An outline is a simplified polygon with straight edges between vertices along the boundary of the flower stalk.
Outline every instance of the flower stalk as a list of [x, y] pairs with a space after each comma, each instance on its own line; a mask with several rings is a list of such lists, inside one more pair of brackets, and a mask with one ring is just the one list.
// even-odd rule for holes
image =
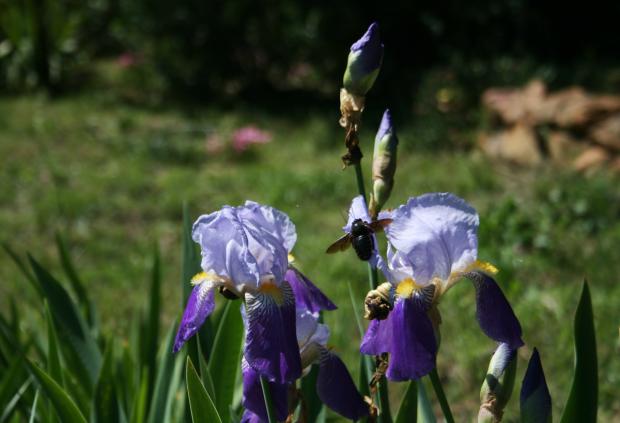
[[429, 376], [434, 390], [447, 423], [454, 423], [454, 419], [448, 402], [440, 380], [437, 371], [436, 367], [430, 372]]

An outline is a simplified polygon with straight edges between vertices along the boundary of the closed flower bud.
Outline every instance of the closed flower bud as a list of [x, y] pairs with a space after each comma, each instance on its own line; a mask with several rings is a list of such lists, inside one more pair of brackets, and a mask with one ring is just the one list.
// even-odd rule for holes
[[480, 394], [481, 404], [478, 417], [478, 423], [497, 422], [501, 421], [503, 411], [509, 400], [513, 390], [515, 378], [517, 360], [516, 349], [512, 349], [507, 343], [500, 343], [490, 362]]
[[369, 207], [371, 216], [376, 217], [383, 206], [387, 201], [390, 195], [394, 182], [394, 176], [396, 169], [398, 139], [392, 123], [391, 113], [388, 108], [384, 113], [380, 126], [375, 139], [374, 151], [372, 169], [372, 176], [373, 184]]
[[379, 26], [376, 22], [371, 24], [366, 33], [356, 42], [351, 46], [351, 50], [348, 57], [347, 67], [343, 79], [343, 87], [350, 93], [357, 96], [365, 96], [372, 86], [378, 75], [382, 60], [384, 47], [380, 39]]
[[539, 354], [535, 347], [522, 383], [520, 399], [521, 413], [521, 422], [525, 423], [538, 422], [544, 423], [552, 421], [552, 408], [551, 397], [547, 385]]

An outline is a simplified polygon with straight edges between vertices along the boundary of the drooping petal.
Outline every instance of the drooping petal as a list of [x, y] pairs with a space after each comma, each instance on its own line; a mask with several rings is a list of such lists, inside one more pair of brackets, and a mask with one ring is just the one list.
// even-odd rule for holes
[[[244, 408], [251, 413], [244, 413], [242, 420], [244, 422], [268, 422], [268, 417], [260, 380], [260, 374], [255, 370], [249, 366], [245, 359], [242, 359], [243, 396], [242, 401]], [[288, 413], [287, 392], [287, 385], [273, 382], [268, 382], [273, 406], [278, 421], [282, 421], [286, 419]]]
[[297, 238], [296, 230], [295, 226], [289, 217], [284, 213], [272, 207], [263, 205], [252, 201], [246, 201], [245, 205], [239, 208], [239, 213], [244, 219], [252, 221], [256, 225], [271, 233], [284, 245], [288, 252], [291, 252], [296, 242]]
[[393, 343], [392, 324], [391, 320], [393, 315], [393, 310], [385, 320], [371, 320], [369, 325], [364, 335], [360, 348], [360, 352], [367, 355], [379, 355], [383, 353], [390, 352]]
[[243, 411], [243, 414], [240, 423], [264, 423], [268, 420], [264, 419], [261, 419], [258, 415], [247, 409]]
[[520, 396], [521, 421], [526, 422], [552, 422], [552, 403], [538, 351], [534, 347], [522, 384]]
[[210, 281], [205, 281], [195, 286], [190, 295], [176, 336], [173, 351], [174, 353], [178, 352], [186, 341], [196, 333], [209, 315], [213, 312], [215, 306], [214, 297], [214, 286]]
[[476, 210], [462, 199], [450, 193], [433, 193], [411, 198], [406, 204], [392, 211], [393, 222], [385, 229], [389, 241], [396, 249], [407, 256], [413, 269], [413, 276], [417, 283], [423, 284], [435, 277], [446, 280], [452, 272], [462, 271], [477, 258], [477, 231], [479, 219]]
[[437, 350], [437, 342], [431, 321], [427, 313], [427, 309], [423, 302], [414, 296], [407, 298], [397, 298], [394, 308], [389, 317], [392, 328], [392, 341], [390, 349], [390, 356], [388, 369], [386, 375], [388, 379], [395, 381], [418, 379], [427, 374], [435, 367], [435, 361]]
[[322, 402], [345, 418], [356, 421], [369, 414], [369, 407], [364, 401], [344, 364], [340, 358], [326, 349], [322, 348], [316, 387], [318, 395]]
[[295, 301], [292, 289], [287, 282], [283, 282], [279, 287], [272, 286], [255, 294], [245, 293], [247, 323], [246, 344], [244, 354], [250, 366], [270, 380], [279, 383], [291, 382], [300, 377], [301, 373], [301, 361], [296, 336], [296, 324]]
[[487, 336], [499, 342], [506, 343], [511, 349], [516, 349], [524, 344], [521, 338], [522, 334], [521, 326], [510, 305], [499, 286], [491, 276], [479, 271], [467, 272], [464, 276], [471, 280], [476, 290], [476, 300], [477, 306], [476, 315], [481, 328]]
[[317, 287], [304, 275], [298, 270], [291, 266], [287, 271], [285, 275], [285, 280], [289, 282], [294, 293], [296, 303], [298, 307], [302, 307], [312, 312], [317, 312], [323, 310], [333, 310], [337, 308], [335, 304], [325, 296], [325, 294]]

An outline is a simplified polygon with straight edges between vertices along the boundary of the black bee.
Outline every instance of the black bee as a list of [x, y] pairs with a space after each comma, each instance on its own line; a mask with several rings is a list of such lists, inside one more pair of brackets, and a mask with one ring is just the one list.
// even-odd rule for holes
[[366, 261], [371, 258], [374, 247], [373, 234], [381, 231], [393, 221], [389, 218], [374, 221], [370, 223], [365, 222], [361, 219], [355, 219], [351, 226], [351, 232], [346, 234], [328, 247], [326, 252], [330, 254], [345, 250], [352, 244], [357, 255], [361, 260]]

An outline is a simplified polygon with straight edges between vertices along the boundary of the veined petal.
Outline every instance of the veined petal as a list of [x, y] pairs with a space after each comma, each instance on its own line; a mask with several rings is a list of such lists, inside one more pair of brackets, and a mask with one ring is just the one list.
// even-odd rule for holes
[[291, 252], [296, 242], [297, 238], [296, 230], [295, 226], [289, 217], [284, 213], [277, 209], [251, 201], [246, 201], [245, 205], [239, 208], [239, 213], [243, 219], [251, 221], [256, 225], [271, 233], [284, 245], [288, 252]]
[[194, 287], [189, 297], [179, 328], [175, 340], [173, 351], [174, 353], [178, 352], [185, 342], [195, 334], [208, 316], [213, 312], [215, 306], [214, 297], [214, 284], [209, 281], [204, 281]]
[[392, 211], [393, 222], [385, 229], [389, 241], [398, 251], [407, 256], [413, 270], [413, 276], [418, 283], [423, 284], [435, 277], [446, 280], [452, 272], [461, 271], [477, 258], [477, 231], [479, 219], [476, 210], [462, 199], [450, 193], [433, 193], [411, 198], [406, 204]]
[[221, 277], [230, 279], [236, 283], [240, 282], [257, 284], [260, 277], [258, 265], [254, 256], [250, 253], [249, 242], [242, 225], [237, 216], [235, 208], [225, 205], [221, 210], [207, 215], [202, 215], [197, 219], [192, 228], [192, 239], [200, 245], [202, 258], [201, 265], [204, 270], [209, 273], [214, 273]]
[[300, 377], [301, 373], [301, 361], [296, 336], [296, 324], [295, 301], [292, 289], [285, 280], [279, 287], [271, 286], [264, 290], [262, 286], [256, 294], [245, 293], [247, 326], [246, 343], [244, 354], [250, 366], [273, 382], [282, 383], [290, 382]]
[[358, 420], [369, 414], [369, 407], [364, 401], [344, 364], [338, 356], [323, 348], [321, 352], [316, 388], [318, 395], [322, 402], [335, 411], [346, 418], [352, 420]]
[[499, 286], [491, 276], [479, 271], [465, 273], [464, 277], [471, 280], [476, 290], [476, 300], [477, 306], [476, 315], [481, 328], [486, 335], [496, 341], [508, 344], [509, 348], [516, 349], [524, 344], [521, 338], [522, 334], [521, 326], [510, 305]]
[[[257, 371], [250, 367], [245, 359], [242, 359], [243, 396], [242, 401], [245, 410], [251, 412], [243, 415], [242, 422], [268, 422], [268, 417], [260, 380], [260, 375]], [[288, 413], [287, 392], [287, 385], [273, 382], [268, 382], [274, 409], [278, 421], [284, 421], [287, 417]]]
[[285, 280], [289, 282], [294, 293], [296, 303], [298, 307], [302, 307], [312, 312], [317, 312], [323, 310], [333, 310], [337, 308], [333, 302], [317, 287], [304, 275], [300, 271], [290, 265], [285, 275]]
[[386, 375], [388, 379], [395, 381], [418, 379], [427, 374], [435, 367], [435, 361], [437, 350], [437, 343], [431, 321], [427, 313], [427, 308], [421, 300], [413, 296], [409, 298], [397, 298], [394, 308], [389, 317], [393, 336], [390, 348], [390, 360]]

